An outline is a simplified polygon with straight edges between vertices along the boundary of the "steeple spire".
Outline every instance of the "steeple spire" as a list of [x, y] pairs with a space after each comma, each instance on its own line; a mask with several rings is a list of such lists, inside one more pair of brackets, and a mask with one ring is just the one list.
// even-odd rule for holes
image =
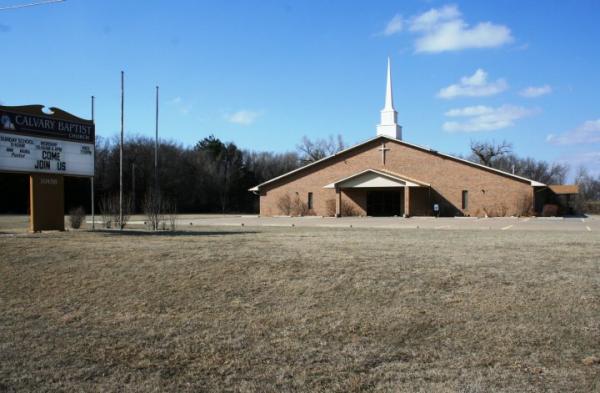
[[397, 123], [397, 113], [394, 107], [393, 102], [392, 82], [391, 71], [391, 62], [388, 56], [386, 90], [385, 101], [385, 105], [381, 112], [381, 119], [380, 123], [377, 127], [377, 135], [383, 135], [401, 140], [402, 138], [402, 128]]
[[387, 81], [386, 88], [385, 105], [384, 110], [389, 111], [394, 111], [392, 89], [391, 68], [390, 58], [388, 56], [387, 67]]

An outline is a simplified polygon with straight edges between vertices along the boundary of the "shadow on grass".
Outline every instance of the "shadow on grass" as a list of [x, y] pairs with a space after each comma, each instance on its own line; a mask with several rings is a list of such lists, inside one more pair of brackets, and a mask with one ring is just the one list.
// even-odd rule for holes
[[105, 229], [100, 229], [93, 232], [105, 234], [111, 236], [150, 236], [167, 237], [190, 236], [211, 236], [234, 235], [256, 234], [259, 231], [186, 231], [160, 231], [138, 230], [126, 229], [122, 231]]

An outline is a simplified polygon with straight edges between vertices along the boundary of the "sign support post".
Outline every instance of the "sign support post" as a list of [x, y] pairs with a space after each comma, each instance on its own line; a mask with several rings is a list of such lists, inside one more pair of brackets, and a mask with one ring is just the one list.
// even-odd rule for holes
[[64, 176], [51, 174], [30, 174], [30, 232], [39, 232], [43, 230], [56, 230], [65, 231], [64, 218]]
[[[95, 188], [94, 184], [95, 176], [95, 149], [96, 145], [95, 136], [94, 137], [94, 173], [91, 178], [91, 205], [92, 227], [92, 231], [95, 231]], [[95, 122], [95, 97], [91, 95], [91, 112], [92, 122]]]
[[120, 163], [119, 186], [119, 225], [121, 231], [123, 228], [123, 154], [124, 132], [124, 71], [121, 71], [121, 122], [120, 145]]

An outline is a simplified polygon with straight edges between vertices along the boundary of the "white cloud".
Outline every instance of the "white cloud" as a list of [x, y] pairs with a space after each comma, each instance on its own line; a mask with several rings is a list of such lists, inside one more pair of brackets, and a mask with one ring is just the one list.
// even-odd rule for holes
[[434, 53], [446, 51], [453, 51], [471, 48], [486, 48], [502, 46], [513, 41], [510, 29], [503, 25], [494, 24], [490, 22], [481, 22], [472, 27], [465, 22], [459, 9], [454, 5], [448, 5], [440, 8], [434, 8], [422, 14], [412, 17], [409, 22], [409, 30], [418, 35], [415, 44], [416, 52]]
[[432, 9], [411, 19], [410, 28], [411, 31], [428, 31], [432, 30], [441, 23], [446, 21], [460, 19], [461, 13], [455, 5], [447, 5], [437, 9]]
[[383, 35], [388, 36], [395, 34], [402, 31], [403, 27], [403, 20], [401, 15], [397, 14], [387, 23], [386, 27], [382, 33]]
[[488, 82], [487, 77], [487, 73], [481, 69], [477, 69], [473, 75], [462, 77], [459, 83], [451, 85], [441, 89], [440, 90], [437, 95], [439, 98], [450, 99], [461, 96], [476, 97], [495, 95], [504, 91], [508, 88], [508, 85], [504, 79], [499, 79], [493, 82]]
[[511, 105], [504, 105], [496, 108], [487, 106], [480, 105], [454, 109], [447, 111], [444, 116], [454, 118], [465, 118], [461, 120], [444, 121], [443, 129], [448, 132], [468, 132], [489, 131], [501, 129], [513, 126], [516, 120], [535, 114], [538, 111], [530, 109]]
[[595, 143], [600, 143], [600, 119], [583, 122], [583, 124], [576, 128], [559, 135], [549, 134], [546, 139], [549, 142], [558, 145], [588, 144]]
[[192, 108], [192, 104], [191, 103], [187, 103], [182, 97], [178, 96], [174, 98], [168, 101], [169, 102], [167, 103], [176, 108], [179, 113], [183, 115], [187, 115], [191, 112]]
[[533, 98], [549, 94], [552, 92], [552, 87], [548, 85], [544, 85], [542, 86], [537, 87], [535, 86], [531, 86], [521, 90], [519, 94], [524, 97], [531, 98]]
[[249, 125], [255, 122], [259, 116], [261, 116], [260, 112], [249, 110], [241, 110], [226, 116], [227, 121], [237, 124], [242, 125]]

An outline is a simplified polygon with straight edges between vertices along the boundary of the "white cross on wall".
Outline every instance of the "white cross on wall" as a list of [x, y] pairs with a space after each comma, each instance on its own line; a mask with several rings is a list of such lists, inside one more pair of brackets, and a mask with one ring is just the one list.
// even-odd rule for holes
[[390, 149], [385, 147], [385, 142], [382, 142], [381, 148], [377, 149], [382, 152], [382, 164], [385, 165], [386, 153], [386, 152], [390, 150]]

